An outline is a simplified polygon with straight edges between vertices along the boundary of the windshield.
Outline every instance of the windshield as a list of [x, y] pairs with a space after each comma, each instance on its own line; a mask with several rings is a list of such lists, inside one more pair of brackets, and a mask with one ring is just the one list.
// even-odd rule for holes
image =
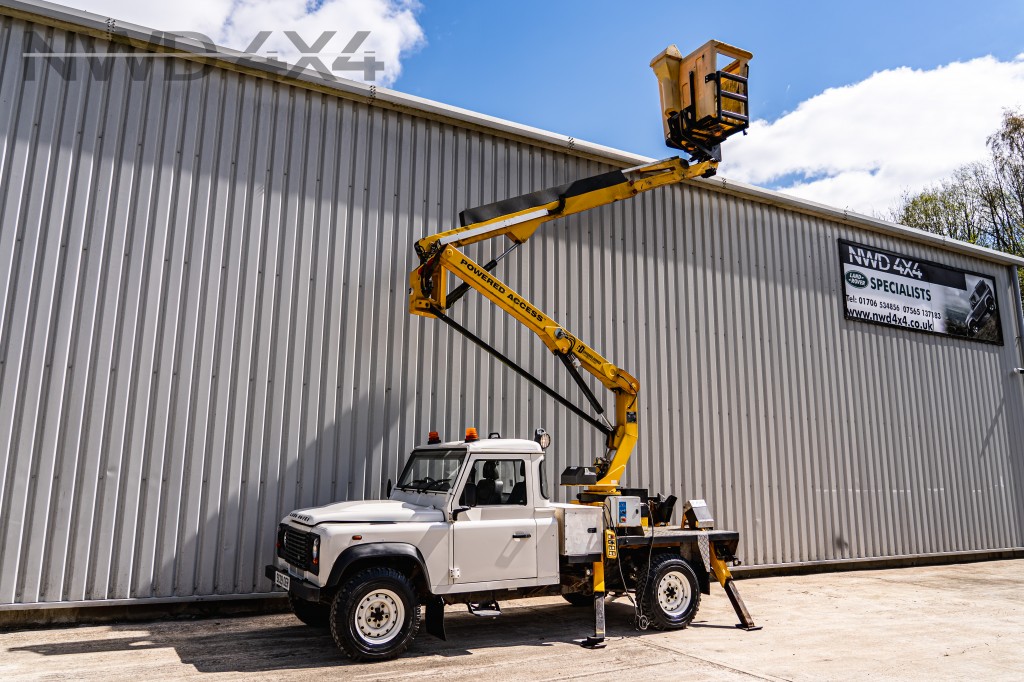
[[431, 450], [413, 452], [398, 482], [397, 488], [404, 490], [413, 490], [419, 492], [448, 492], [457, 477], [466, 456], [465, 450]]

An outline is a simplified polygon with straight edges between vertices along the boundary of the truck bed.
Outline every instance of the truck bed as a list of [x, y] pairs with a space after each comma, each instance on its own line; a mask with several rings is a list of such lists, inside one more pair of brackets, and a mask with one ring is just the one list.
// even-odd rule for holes
[[653, 547], [679, 546], [688, 545], [697, 542], [700, 535], [706, 534], [709, 540], [719, 549], [721, 555], [730, 556], [734, 554], [739, 540], [739, 531], [723, 530], [715, 530], [705, 531], [685, 529], [677, 527], [657, 527], [648, 529], [642, 534], [625, 534], [617, 536], [617, 543], [619, 548], [630, 548], [647, 547], [652, 544], [653, 535]]

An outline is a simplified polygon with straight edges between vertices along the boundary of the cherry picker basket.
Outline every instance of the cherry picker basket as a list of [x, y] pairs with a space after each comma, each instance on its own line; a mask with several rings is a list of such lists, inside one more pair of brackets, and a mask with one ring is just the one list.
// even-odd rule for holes
[[[685, 151], [697, 160], [720, 159], [719, 144], [730, 136], [747, 129], [749, 124], [748, 76], [751, 53], [721, 42], [712, 40], [684, 58], [674, 44], [654, 58], [650, 64], [658, 78], [666, 144], [670, 147]], [[718, 68], [719, 59], [726, 63], [723, 68]]]

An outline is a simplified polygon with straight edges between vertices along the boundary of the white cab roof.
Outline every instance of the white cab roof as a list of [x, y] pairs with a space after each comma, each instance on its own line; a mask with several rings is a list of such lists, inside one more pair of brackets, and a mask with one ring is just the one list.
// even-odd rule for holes
[[524, 439], [498, 438], [483, 438], [476, 441], [469, 442], [461, 441], [454, 441], [428, 445], [421, 445], [416, 447], [417, 451], [433, 449], [448, 450], [456, 448], [464, 448], [469, 454], [483, 452], [525, 454], [542, 454], [543, 451], [538, 443], [532, 440]]

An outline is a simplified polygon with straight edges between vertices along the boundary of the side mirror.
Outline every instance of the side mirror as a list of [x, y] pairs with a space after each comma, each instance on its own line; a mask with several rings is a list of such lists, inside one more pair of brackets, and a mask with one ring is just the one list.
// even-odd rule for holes
[[468, 506], [461, 506], [452, 510], [451, 518], [453, 522], [457, 520], [459, 515], [464, 512], [468, 511], [472, 508]]
[[393, 487], [392, 480], [389, 478], [387, 482], [386, 491], [386, 497], [390, 498], [390, 496], [392, 492]]

